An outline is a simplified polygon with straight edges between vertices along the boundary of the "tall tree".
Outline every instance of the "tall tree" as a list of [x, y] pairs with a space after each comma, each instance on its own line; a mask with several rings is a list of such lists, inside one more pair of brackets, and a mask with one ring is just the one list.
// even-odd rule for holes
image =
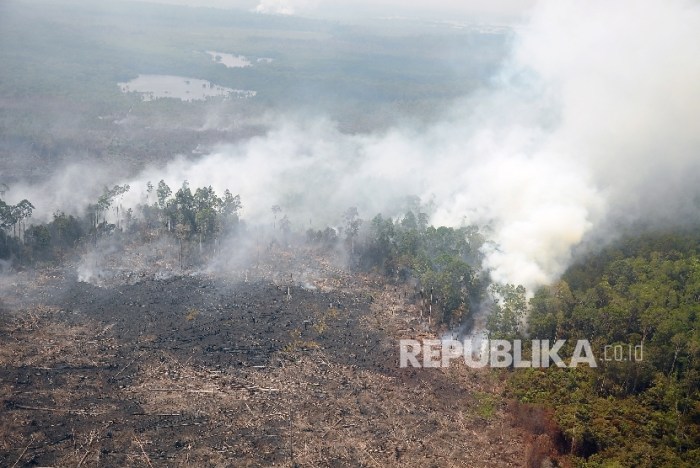
[[162, 210], [164, 210], [166, 206], [168, 198], [172, 195], [172, 191], [168, 185], [166, 184], [164, 180], [160, 180], [157, 187], [156, 191], [158, 207]]
[[355, 251], [355, 241], [359, 233], [359, 229], [361, 225], [362, 221], [359, 217], [358, 211], [356, 207], [349, 207], [345, 212], [343, 216], [345, 223], [345, 229], [347, 240], [349, 241], [351, 248], [351, 254], [354, 255]]

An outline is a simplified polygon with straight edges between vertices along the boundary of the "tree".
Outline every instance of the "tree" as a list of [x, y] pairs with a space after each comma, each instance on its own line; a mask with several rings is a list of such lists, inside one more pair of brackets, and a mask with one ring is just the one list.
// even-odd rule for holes
[[154, 190], [154, 187], [150, 180], [148, 181], [146, 185], [146, 200], [145, 202], [147, 205], [150, 204], [151, 193], [152, 194]]
[[[100, 225], [99, 219], [100, 215], [104, 213], [103, 218], [103, 223], [106, 223], [106, 213], [113, 204], [116, 198], [122, 196], [130, 190], [130, 186], [126, 184], [122, 186], [115, 185], [111, 188], [105, 187], [102, 195], [98, 199], [97, 204], [88, 206], [94, 216], [95, 227], [96, 231]], [[120, 220], [119, 211], [121, 206], [117, 205], [115, 209], [117, 220], [117, 226], [119, 226]]]
[[16, 222], [13, 212], [13, 206], [8, 204], [1, 200], [0, 201], [0, 228], [4, 230], [8, 229], [13, 226]]
[[160, 180], [157, 187], [156, 191], [158, 207], [162, 210], [165, 210], [168, 198], [172, 195], [172, 191], [168, 185], [166, 184], [164, 180]]
[[17, 217], [19, 225], [20, 230], [26, 229], [25, 220], [31, 217], [35, 207], [27, 200], [23, 198], [15, 207], [17, 213]]
[[534, 297], [530, 301], [530, 311], [528, 319], [528, 332], [534, 338], [556, 340], [562, 334], [565, 320], [570, 314], [575, 304], [575, 300], [567, 283], [562, 280], [551, 286], [542, 287], [535, 291]]
[[53, 219], [49, 226], [52, 242], [56, 247], [73, 247], [83, 237], [84, 231], [83, 227], [79, 219], [71, 215], [67, 215], [62, 212], [57, 212], [53, 214]]
[[368, 266], [376, 266], [381, 268], [387, 274], [394, 274], [396, 269], [394, 258], [396, 253], [394, 224], [390, 218], [384, 219], [381, 214], [377, 214], [370, 222], [370, 231], [367, 246], [364, 252], [364, 259], [363, 263]]
[[52, 239], [50, 231], [47, 225], [43, 224], [32, 226], [25, 232], [25, 239], [30, 248], [34, 258], [40, 257], [45, 259], [49, 255]]
[[224, 196], [220, 207], [221, 223], [224, 231], [229, 232], [236, 227], [239, 221], [238, 212], [243, 208], [239, 194], [234, 196], [227, 188], [224, 192]]
[[211, 186], [207, 187], [199, 188], [195, 191], [194, 197], [195, 215], [196, 230], [199, 236], [200, 250], [202, 249], [202, 242], [207, 241], [215, 236], [219, 229], [218, 218], [218, 214], [223, 202], [215, 193]]
[[196, 232], [196, 209], [195, 200], [187, 181], [184, 181], [180, 189], [175, 193], [174, 204], [176, 220], [176, 224], [183, 224], [188, 226], [188, 233]]
[[221, 206], [221, 214], [225, 217], [237, 216], [238, 211], [242, 208], [241, 200], [239, 195], [233, 196], [229, 189], [224, 190], [224, 195]]
[[359, 217], [358, 211], [356, 207], [349, 207], [345, 212], [343, 216], [345, 223], [346, 240], [350, 243], [351, 249], [351, 254], [354, 255], [355, 251], [355, 239], [357, 238], [362, 221]]
[[289, 219], [287, 215], [285, 215], [280, 221], [280, 228], [283, 233], [285, 239], [285, 243], [287, 243], [287, 238], [291, 230], [291, 222]]
[[180, 269], [184, 268], [183, 267], [184, 253], [184, 243], [189, 237], [191, 233], [191, 229], [189, 225], [182, 223], [178, 223], [175, 228], [175, 233], [177, 238], [179, 242], [179, 261]]
[[525, 317], [527, 312], [526, 289], [521, 285], [516, 286], [511, 284], [502, 285], [494, 284], [490, 287], [491, 290], [493, 303], [492, 310], [487, 322], [487, 327], [489, 331], [489, 335], [491, 339], [500, 339], [511, 340], [515, 339], [521, 335]]

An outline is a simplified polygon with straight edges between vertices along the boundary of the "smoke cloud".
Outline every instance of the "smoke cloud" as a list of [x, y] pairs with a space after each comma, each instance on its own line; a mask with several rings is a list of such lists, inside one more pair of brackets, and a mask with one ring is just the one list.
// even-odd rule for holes
[[522, 284], [529, 288], [555, 280], [571, 262], [573, 249], [592, 236], [618, 225], [636, 221], [675, 222], [696, 214], [700, 140], [697, 124], [700, 119], [700, 6], [692, 1], [619, 0], [545, 0], [534, 8], [528, 25], [518, 31], [511, 56], [488, 88], [455, 104], [440, 121], [422, 129], [408, 125], [378, 134], [347, 135], [326, 119], [278, 119], [267, 134], [236, 145], [222, 145], [196, 161], [184, 157], [127, 181], [133, 189], [124, 202], [139, 203], [147, 181], [166, 180], [174, 189], [185, 179], [193, 186], [211, 185], [220, 192], [227, 187], [242, 197], [245, 218], [252, 222], [271, 223], [270, 206], [280, 204], [298, 229], [340, 221], [340, 215], [348, 206], [357, 206], [361, 216], [400, 215], [406, 195], [416, 195], [436, 208], [431, 212], [432, 223], [455, 226], [467, 223], [489, 226], [492, 242], [484, 248], [487, 267], [496, 281]]

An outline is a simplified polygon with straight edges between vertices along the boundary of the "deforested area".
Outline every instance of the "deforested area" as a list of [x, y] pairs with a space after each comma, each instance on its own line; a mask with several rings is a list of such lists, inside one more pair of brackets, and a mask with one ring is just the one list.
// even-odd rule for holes
[[[3, 324], [3, 463], [10, 465], [22, 454], [13, 447], [28, 446], [23, 463], [36, 465], [139, 466], [222, 465], [328, 465], [440, 463], [459, 456], [479, 464], [520, 464], [522, 437], [507, 421], [498, 402], [479, 399], [504, 386], [499, 379], [477, 372], [437, 372], [423, 376], [400, 372], [392, 348], [393, 340], [419, 326], [414, 314], [402, 310], [403, 299], [380, 279], [349, 275], [321, 263], [322, 277], [305, 279], [303, 283], [269, 278], [267, 264], [249, 273], [248, 281], [202, 275], [157, 279], [147, 276], [137, 282], [97, 287], [82, 282], [66, 287], [57, 276], [27, 291], [7, 292], [10, 300], [25, 303], [24, 294], [43, 297], [41, 303], [6, 315]], [[463, 432], [500, 440], [487, 450], [476, 450]], [[295, 262], [314, 262], [305, 256]]]
[[118, 0], [101, 4], [84, 0], [6, 0], [0, 6], [0, 466], [247, 466], [692, 467], [700, 465], [700, 133], [700, 5], [694, 0], [399, 2], [263, 0]]

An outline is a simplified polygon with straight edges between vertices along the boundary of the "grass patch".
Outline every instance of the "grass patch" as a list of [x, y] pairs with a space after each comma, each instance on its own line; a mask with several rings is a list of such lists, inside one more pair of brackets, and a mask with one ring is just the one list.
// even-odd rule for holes
[[474, 400], [470, 408], [469, 414], [474, 417], [478, 417], [486, 420], [490, 420], [494, 417], [498, 403], [498, 398], [491, 393], [481, 392], [476, 392], [473, 394]]

